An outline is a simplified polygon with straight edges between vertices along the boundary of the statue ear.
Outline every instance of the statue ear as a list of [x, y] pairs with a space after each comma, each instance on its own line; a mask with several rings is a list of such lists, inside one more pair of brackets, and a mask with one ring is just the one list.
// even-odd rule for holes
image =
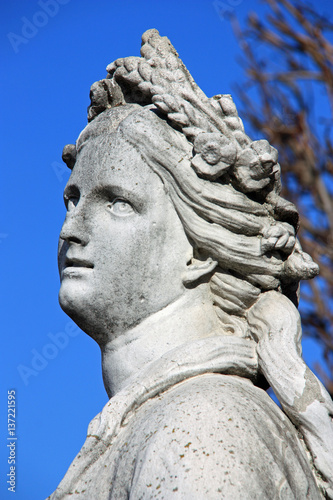
[[205, 260], [200, 260], [192, 258], [190, 262], [187, 266], [187, 268], [182, 277], [184, 286], [186, 286], [194, 284], [194, 282], [209, 275], [215, 268], [217, 266], [218, 262], [214, 260], [210, 257]]

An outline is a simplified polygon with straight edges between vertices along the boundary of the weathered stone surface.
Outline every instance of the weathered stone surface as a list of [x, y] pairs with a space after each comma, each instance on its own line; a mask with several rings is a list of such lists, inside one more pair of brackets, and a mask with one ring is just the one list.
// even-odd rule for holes
[[[66, 146], [62, 158], [73, 171], [64, 192], [68, 212], [60, 235], [59, 266], [61, 276], [60, 303], [65, 312], [101, 346], [104, 385], [111, 400], [89, 425], [87, 440], [51, 499], [105, 499], [178, 498], [307, 499], [333, 498], [333, 404], [328, 394], [301, 358], [301, 323], [296, 307], [298, 281], [316, 276], [318, 268], [297, 242], [298, 212], [293, 205], [280, 197], [280, 169], [277, 152], [266, 140], [252, 141], [246, 134], [230, 95], [208, 97], [198, 88], [167, 38], [161, 38], [155, 29], [144, 33], [140, 57], [121, 58], [108, 66], [108, 78], [92, 85], [88, 124], [74, 145]], [[274, 390], [284, 411], [272, 402], [264, 390], [270, 385]]]

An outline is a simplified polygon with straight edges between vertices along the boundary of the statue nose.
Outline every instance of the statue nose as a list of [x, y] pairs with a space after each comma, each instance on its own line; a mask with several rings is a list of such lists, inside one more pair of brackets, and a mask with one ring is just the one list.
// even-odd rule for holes
[[75, 210], [73, 213], [67, 212], [66, 218], [63, 224], [60, 234], [60, 238], [68, 243], [68, 244], [73, 243], [80, 244], [84, 246], [88, 243], [88, 233], [83, 214]]

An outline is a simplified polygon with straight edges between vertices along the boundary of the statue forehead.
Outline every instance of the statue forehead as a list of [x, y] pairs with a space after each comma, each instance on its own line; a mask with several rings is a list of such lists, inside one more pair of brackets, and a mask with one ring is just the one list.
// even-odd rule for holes
[[76, 147], [78, 152], [88, 140], [103, 136], [110, 136], [111, 134], [115, 134], [121, 122], [127, 118], [130, 115], [136, 111], [138, 112], [142, 109], [139, 105], [133, 104], [129, 104], [106, 110], [102, 113], [86, 126], [80, 134], [76, 142]]
[[111, 173], [124, 167], [126, 172], [132, 172], [131, 166], [135, 165], [142, 170], [142, 165], [146, 163], [136, 148], [123, 137], [121, 133], [114, 132], [110, 133], [104, 130], [100, 132], [97, 136], [90, 136], [81, 144], [76, 163], [72, 171], [72, 176], [83, 176], [87, 179], [95, 178], [96, 182], [100, 176], [110, 171]]
[[[119, 113], [115, 113], [111, 110], [100, 115], [99, 123], [92, 122], [83, 130], [78, 139], [77, 144], [78, 155], [71, 176], [71, 182], [82, 182], [86, 187], [101, 184], [118, 183], [131, 185], [132, 180], [136, 186], [138, 178], [145, 179], [144, 185], [151, 182], [150, 175], [156, 176], [155, 170], [147, 160], [147, 155], [143, 153], [142, 139], [129, 140], [129, 136], [136, 136], [136, 127], [143, 129], [146, 122], [145, 117], [128, 108]], [[155, 131], [156, 140], [161, 136]]]
[[171, 145], [181, 153], [192, 150], [192, 146], [187, 140], [183, 134], [171, 127], [165, 119], [161, 117], [158, 110], [154, 105], [143, 106], [133, 103], [131, 103], [108, 109], [100, 114], [90, 122], [80, 134], [76, 143], [76, 150], [79, 153], [83, 146], [88, 140], [100, 137], [120, 136], [135, 147], [141, 153], [145, 152], [148, 157], [154, 156], [157, 150], [163, 151]]

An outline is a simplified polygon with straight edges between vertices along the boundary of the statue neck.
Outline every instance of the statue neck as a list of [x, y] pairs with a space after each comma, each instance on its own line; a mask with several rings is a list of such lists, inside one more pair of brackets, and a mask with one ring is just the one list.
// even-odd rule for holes
[[213, 308], [207, 284], [202, 284], [194, 289], [186, 290], [181, 297], [161, 310], [145, 319], [134, 327], [129, 329], [115, 339], [111, 340], [101, 347], [103, 380], [109, 399], [113, 396], [132, 380], [147, 364], [156, 360], [169, 351], [187, 342], [210, 336], [222, 328]]

